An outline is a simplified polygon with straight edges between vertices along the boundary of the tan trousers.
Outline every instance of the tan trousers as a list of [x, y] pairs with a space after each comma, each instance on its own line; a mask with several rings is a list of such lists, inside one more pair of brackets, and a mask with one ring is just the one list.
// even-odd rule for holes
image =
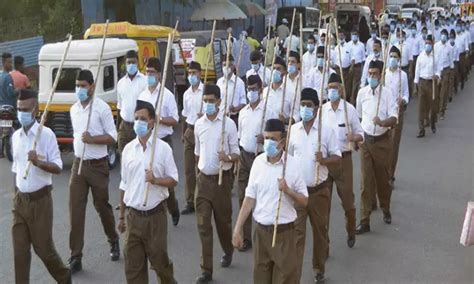
[[279, 226], [277, 234], [275, 247], [272, 247], [273, 231], [273, 226], [264, 226], [257, 223], [254, 233], [253, 242], [254, 246], [253, 253], [254, 260], [253, 283], [256, 284], [293, 284], [298, 283], [297, 276], [296, 234], [294, 223]]
[[195, 148], [195, 143], [194, 130], [188, 127], [184, 134], [184, 161], [185, 183], [185, 197], [188, 205], [194, 208], [194, 204], [196, 183], [196, 166], [194, 150]]
[[222, 186], [218, 186], [218, 175], [210, 176], [200, 173], [197, 175], [197, 190], [195, 204], [196, 208], [197, 225], [202, 247], [201, 266], [201, 270], [212, 274], [213, 270], [213, 236], [212, 215], [214, 218], [217, 234], [222, 248], [225, 254], [230, 254], [233, 252], [232, 237], [232, 207], [231, 194], [233, 182], [232, 170], [224, 171], [223, 177]]
[[119, 153], [122, 154], [123, 150], [128, 143], [134, 139], [135, 139], [136, 135], [133, 128], [133, 123], [129, 123], [123, 120], [120, 123], [118, 133], [118, 145]]
[[341, 201], [342, 206], [345, 213], [346, 229], [348, 236], [354, 236], [356, 228], [356, 218], [355, 199], [353, 189], [353, 175], [352, 152], [344, 152], [342, 156], [341, 162], [336, 165], [328, 166], [329, 172], [328, 179], [328, 183], [330, 191], [330, 201], [328, 213], [328, 217], [330, 217], [333, 184], [336, 184], [337, 193]]
[[461, 88], [462, 89], [464, 88], [464, 84], [466, 80], [467, 82], [467, 73], [466, 62], [466, 58], [465, 54], [467, 53], [463, 53], [459, 55], [459, 67], [458, 72], [460, 80]]
[[26, 284], [30, 283], [31, 247], [32, 245], [35, 252], [42, 261], [53, 278], [59, 283], [69, 283], [69, 270], [64, 264], [57, 252], [55, 248], [52, 235], [53, 215], [53, 203], [49, 187], [40, 190], [46, 191], [45, 195], [35, 200], [28, 196], [17, 191], [14, 198], [12, 211], [13, 217], [12, 234], [14, 257], [15, 279], [15, 283], [20, 284]]
[[439, 103], [439, 109], [441, 114], [444, 114], [446, 110], [448, 99], [450, 95], [450, 68], [448, 67], [442, 71], [441, 76], [441, 84], [439, 87], [439, 92], [440, 96]]
[[108, 163], [106, 159], [94, 162], [84, 161], [82, 167], [82, 171], [80, 176], [77, 174], [79, 165], [79, 159], [75, 158], [73, 163], [69, 185], [69, 192], [70, 230], [70, 237], [69, 242], [70, 244], [71, 256], [81, 258], [84, 245], [84, 238], [85, 216], [89, 190], [92, 194], [93, 202], [95, 208], [98, 213], [102, 223], [104, 231], [107, 236], [109, 242], [113, 242], [119, 238], [115, 228], [115, 221], [112, 207], [109, 203], [109, 195], [108, 191], [109, 175]]
[[[178, 201], [177, 201], [174, 188], [172, 187], [170, 188], [168, 188], [169, 195], [166, 201], [167, 205], [168, 211], [170, 214], [177, 213], [179, 213]], [[165, 142], [173, 149], [171, 135], [166, 136], [161, 139]]]
[[452, 71], [452, 75], [454, 92], [456, 93], [458, 92], [459, 82], [459, 61], [455, 61], [454, 64], [454, 69]]
[[390, 177], [395, 177], [395, 173], [398, 160], [399, 153], [399, 149], [402, 133], [404, 122], [404, 110], [400, 110], [399, 113], [397, 125], [392, 130], [391, 129], [389, 134], [390, 134], [392, 141], [392, 151], [391, 153], [392, 157], [390, 169]]
[[[357, 94], [360, 86], [360, 84], [362, 73], [362, 64], [357, 64], [352, 68], [352, 72], [349, 72], [349, 81], [345, 81], [350, 83], [350, 88], [351, 88], [349, 93], [347, 94], [350, 94], [350, 100], [349, 100], [351, 104], [356, 105]], [[344, 83], [347, 84], [349, 83]]]
[[370, 217], [374, 200], [376, 191], [379, 201], [380, 207], [384, 212], [389, 212], [392, 188], [389, 184], [390, 174], [390, 166], [391, 162], [390, 155], [392, 149], [391, 140], [387, 132], [374, 141], [369, 139], [367, 134], [364, 142], [361, 146], [361, 166], [363, 185], [361, 195], [361, 224], [370, 225]]
[[[352, 85], [348, 82], [350, 82], [350, 67], [342, 69], [342, 76], [340, 73], [340, 69], [338, 66], [336, 69], [336, 73], [342, 77], [343, 77], [345, 83], [345, 87], [346, 101], [352, 102], [350, 101], [351, 97], [351, 91]], [[360, 85], [360, 81], [359, 79], [359, 83]]]
[[437, 122], [437, 117], [439, 105], [439, 94], [435, 89], [435, 98], [433, 101], [432, 92], [432, 81], [428, 80], [420, 79], [418, 86], [418, 92], [419, 96], [418, 105], [418, 109], [419, 117], [418, 115], [419, 126], [419, 130], [423, 132], [425, 127], [424, 120], [429, 118], [432, 125]]
[[297, 218], [295, 223], [296, 231], [296, 242], [297, 264], [297, 280], [299, 281], [301, 277], [304, 256], [306, 235], [306, 225], [308, 217], [312, 228], [313, 245], [312, 256], [313, 271], [325, 273], [325, 264], [328, 254], [328, 248], [329, 244], [328, 239], [328, 224], [329, 218], [328, 214], [329, 210], [330, 196], [329, 188], [326, 182], [324, 183], [315, 188], [308, 188], [309, 197], [308, 198], [308, 205], [306, 208], [300, 207], [296, 207], [297, 213]]
[[152, 214], [148, 216], [143, 215], [133, 209], [129, 209], [127, 216], [127, 229], [125, 237], [124, 253], [125, 261], [125, 272], [127, 283], [148, 283], [148, 266], [147, 261], [150, 261], [151, 265], [156, 273], [159, 280], [164, 284], [169, 284], [174, 283], [173, 269], [173, 265], [168, 256], [167, 247], [167, 219], [164, 206], [164, 202], [158, 205], [158, 212]]
[[[248, 184], [248, 181], [251, 167], [255, 158], [255, 153], [246, 152], [242, 149], [240, 152], [239, 166], [238, 181], [238, 188], [239, 206], [242, 206], [245, 195], [246, 188]], [[245, 240], [251, 241], [252, 225], [252, 220], [250, 215], [245, 222], [243, 228], [243, 235]]]

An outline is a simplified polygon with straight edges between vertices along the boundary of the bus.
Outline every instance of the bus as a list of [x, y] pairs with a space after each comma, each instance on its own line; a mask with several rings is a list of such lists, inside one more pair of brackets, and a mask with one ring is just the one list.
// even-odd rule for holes
[[317, 8], [312, 7], [296, 6], [288, 6], [284, 7], [280, 7], [277, 11], [277, 17], [276, 26], [282, 25], [282, 18], [286, 18], [291, 26], [291, 19], [292, 21], [293, 10], [296, 9], [295, 26], [295, 30], [298, 30], [299, 22], [299, 14], [303, 14], [303, 28], [312, 28], [314, 29], [319, 28], [319, 24], [320, 10]]

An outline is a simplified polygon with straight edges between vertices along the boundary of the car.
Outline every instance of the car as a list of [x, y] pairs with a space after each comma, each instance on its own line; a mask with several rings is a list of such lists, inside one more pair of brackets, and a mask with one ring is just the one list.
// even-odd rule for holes
[[409, 19], [413, 18], [414, 13], [415, 14], [419, 17], [420, 17], [423, 11], [421, 9], [417, 8], [402, 8], [400, 12], [400, 15], [402, 19]]

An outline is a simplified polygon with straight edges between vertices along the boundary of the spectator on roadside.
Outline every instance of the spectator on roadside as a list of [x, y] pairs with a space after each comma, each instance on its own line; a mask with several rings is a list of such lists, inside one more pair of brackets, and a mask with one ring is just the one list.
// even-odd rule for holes
[[251, 24], [247, 29], [247, 43], [248, 43], [250, 47], [250, 51], [252, 52], [256, 50], [260, 49], [260, 43], [256, 39], [252, 37], [253, 35], [253, 30], [254, 28]]
[[284, 40], [290, 35], [290, 31], [288, 27], [288, 21], [285, 17], [284, 19], [283, 17], [282, 22], [277, 28], [277, 34], [280, 40]]
[[10, 74], [12, 78], [15, 91], [18, 91], [22, 89], [27, 89], [31, 87], [29, 78], [26, 76], [25, 72], [24, 61], [24, 57], [20, 56], [15, 56], [14, 59], [14, 69], [16, 70], [11, 71]]
[[2, 68], [3, 68], [0, 72], [0, 106], [5, 105], [10, 105], [16, 107], [16, 99], [14, 91], [14, 86], [12, 77], [10, 74], [13, 68], [12, 59], [12, 55], [9, 53], [2, 53]]

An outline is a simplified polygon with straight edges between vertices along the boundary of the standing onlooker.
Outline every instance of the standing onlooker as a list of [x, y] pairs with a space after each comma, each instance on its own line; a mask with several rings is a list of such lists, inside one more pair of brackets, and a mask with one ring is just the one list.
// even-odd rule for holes
[[[9, 72], [12, 71], [12, 55], [9, 53], [2, 53], [2, 62], [3, 70], [0, 70], [0, 106], [5, 105], [10, 105], [16, 108], [16, 99], [14, 91], [14, 86], [12, 78]], [[2, 139], [0, 139], [0, 158], [4, 158], [4, 155]]]
[[16, 70], [11, 71], [10, 74], [13, 80], [13, 83], [15, 91], [21, 90], [22, 89], [26, 89], [31, 87], [29, 78], [25, 75], [24, 68], [24, 58], [21, 56], [15, 56], [14, 59], [14, 69]]
[[282, 22], [277, 28], [277, 34], [280, 40], [284, 40], [290, 35], [290, 31], [288, 27], [288, 21], [285, 17], [284, 19], [283, 17]]

